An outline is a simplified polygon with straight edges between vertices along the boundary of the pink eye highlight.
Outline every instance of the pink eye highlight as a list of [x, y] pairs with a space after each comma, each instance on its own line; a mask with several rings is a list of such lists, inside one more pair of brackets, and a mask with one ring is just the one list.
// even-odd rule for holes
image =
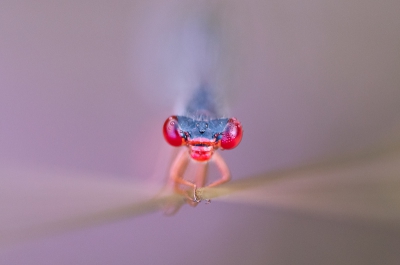
[[177, 147], [182, 145], [183, 141], [182, 137], [180, 136], [178, 123], [177, 118], [176, 116], [170, 116], [165, 122], [163, 126], [163, 134], [165, 139], [170, 145], [175, 146]]
[[221, 148], [226, 149], [232, 149], [236, 147], [240, 142], [242, 138], [243, 132], [243, 130], [240, 122], [235, 118], [231, 118], [228, 122], [222, 135], [221, 142]]

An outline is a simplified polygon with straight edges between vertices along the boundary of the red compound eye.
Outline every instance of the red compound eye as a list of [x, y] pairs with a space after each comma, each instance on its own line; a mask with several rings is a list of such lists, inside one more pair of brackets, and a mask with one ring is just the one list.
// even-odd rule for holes
[[163, 126], [163, 134], [165, 139], [170, 145], [175, 146], [181, 146], [183, 141], [180, 135], [179, 130], [178, 122], [176, 116], [170, 116], [165, 122]]
[[230, 118], [232, 119], [229, 119], [221, 138], [221, 147], [224, 149], [232, 149], [236, 147], [240, 142], [242, 138], [243, 132], [243, 130], [240, 122], [235, 118]]

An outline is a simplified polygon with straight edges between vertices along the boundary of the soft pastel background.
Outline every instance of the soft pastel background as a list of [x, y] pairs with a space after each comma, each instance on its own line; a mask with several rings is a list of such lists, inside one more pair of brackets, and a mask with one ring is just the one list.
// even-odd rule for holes
[[[10, 172], [20, 172], [11, 180], [3, 174], [1, 194], [3, 220], [10, 220], [22, 212], [38, 213], [34, 207], [25, 207], [29, 192], [26, 181], [34, 183], [45, 175], [50, 178], [64, 177], [66, 182], [81, 181], [80, 176], [108, 183], [114, 194], [130, 193], [125, 184], [135, 181], [156, 183], [165, 181], [172, 151], [162, 139], [161, 126], [166, 117], [174, 113], [174, 93], [169, 82], [172, 72], [166, 62], [170, 37], [183, 13], [195, 12], [199, 1], [52, 1], [15, 1], [1, 0], [0, 5], [0, 163]], [[286, 168], [361, 149], [395, 135], [400, 127], [400, 1], [386, 1], [265, 1], [219, 1], [231, 55], [228, 60], [229, 72], [225, 81], [231, 113], [241, 120], [245, 129], [244, 139], [237, 149], [223, 153], [235, 179], [249, 177], [255, 174]], [[276, 206], [226, 203], [217, 200], [210, 205], [201, 205], [194, 209], [186, 206], [174, 217], [165, 217], [159, 212], [1, 246], [0, 264], [398, 264], [400, 260], [400, 227], [349, 218], [285, 209]], [[32, 196], [44, 196], [43, 204], [53, 201], [49, 187]], [[66, 192], [59, 205], [61, 210], [77, 195]], [[7, 195], [8, 184], [22, 195], [17, 202]]]

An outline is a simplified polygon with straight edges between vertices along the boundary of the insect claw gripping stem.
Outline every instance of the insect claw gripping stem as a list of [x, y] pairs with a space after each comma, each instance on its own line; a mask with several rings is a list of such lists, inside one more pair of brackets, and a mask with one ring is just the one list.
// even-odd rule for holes
[[[198, 195], [198, 193], [202, 194], [202, 189], [198, 190], [196, 184], [194, 187], [193, 198], [193, 202], [199, 203], [200, 202], [203, 200], [201, 196]], [[206, 202], [206, 204], [210, 204], [211, 202], [211, 200], [209, 199], [204, 199]]]
[[197, 203], [201, 202], [201, 198], [197, 197], [197, 193], [196, 195], [197, 191], [197, 185], [194, 185], [193, 196], [193, 202], [197, 202]]

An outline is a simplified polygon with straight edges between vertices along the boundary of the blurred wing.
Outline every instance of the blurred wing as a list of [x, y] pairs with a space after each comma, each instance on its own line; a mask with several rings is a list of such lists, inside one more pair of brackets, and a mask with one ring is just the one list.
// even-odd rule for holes
[[[368, 222], [376, 222], [398, 226], [400, 219], [400, 147], [396, 145], [389, 148], [380, 148], [357, 154], [297, 168], [264, 174], [235, 181], [220, 187], [199, 189], [200, 197], [235, 203], [249, 203], [268, 207], [272, 206], [281, 208], [346, 219], [361, 219]], [[64, 173], [56, 172], [38, 172], [36, 176], [31, 171], [3, 170], [0, 188], [1, 226], [0, 243], [4, 245], [23, 240], [114, 221], [159, 210], [169, 203], [178, 203], [182, 201], [181, 196], [168, 193], [156, 195], [157, 188], [136, 183], [79, 176], [72, 177]]]
[[230, 202], [249, 203], [270, 207], [272, 206], [294, 210], [298, 210], [343, 219], [354, 219], [372, 222], [378, 222], [398, 226], [400, 219], [400, 148], [398, 144], [385, 148], [378, 148], [353, 155], [345, 156], [323, 162], [288, 170], [263, 174], [250, 178], [233, 182], [219, 188], [203, 189], [201, 196], [205, 198], [214, 198], [223, 196], [222, 200]]
[[157, 210], [168, 202], [176, 200], [180, 197], [166, 193], [154, 197], [159, 189], [134, 182], [120, 181], [110, 178], [102, 178], [91, 176], [84, 176], [77, 174], [67, 174], [63, 172], [52, 172], [48, 170], [25, 171], [14, 168], [6, 170], [3, 166], [1, 170], [0, 188], [0, 245], [11, 243], [80, 228], [113, 221], [146, 213]]

